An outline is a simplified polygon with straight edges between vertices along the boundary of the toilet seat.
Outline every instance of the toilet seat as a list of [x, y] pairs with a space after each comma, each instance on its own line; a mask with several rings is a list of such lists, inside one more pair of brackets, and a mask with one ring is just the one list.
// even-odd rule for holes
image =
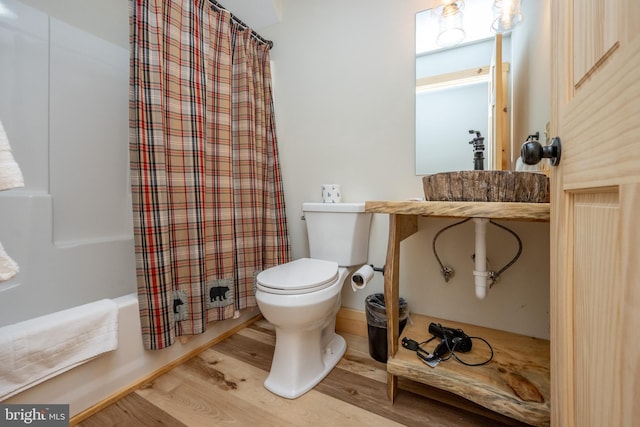
[[303, 294], [314, 292], [324, 289], [334, 284], [337, 280], [339, 276], [338, 271], [338, 266], [337, 262], [306, 258], [302, 258], [291, 262], [267, 269], [258, 274], [256, 281], [256, 287], [260, 290], [267, 293], [288, 295]]

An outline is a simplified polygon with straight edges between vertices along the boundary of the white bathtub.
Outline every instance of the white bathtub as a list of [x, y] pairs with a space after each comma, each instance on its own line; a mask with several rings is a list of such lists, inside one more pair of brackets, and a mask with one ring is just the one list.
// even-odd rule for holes
[[144, 349], [141, 337], [137, 298], [136, 294], [130, 294], [114, 299], [119, 308], [118, 323], [118, 348], [72, 370], [60, 375], [4, 401], [4, 403], [59, 404], [70, 404], [70, 417], [76, 415], [149, 376], [163, 367], [240, 325], [258, 314], [257, 308], [243, 311], [238, 319], [229, 320], [212, 323], [204, 334], [193, 336], [185, 345], [179, 342], [168, 348], [156, 351], [148, 351]]

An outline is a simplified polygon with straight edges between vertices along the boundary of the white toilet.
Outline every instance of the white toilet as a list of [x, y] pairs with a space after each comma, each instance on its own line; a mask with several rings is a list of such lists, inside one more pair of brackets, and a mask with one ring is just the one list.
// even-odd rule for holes
[[276, 344], [271, 369], [264, 385], [269, 391], [286, 398], [294, 399], [309, 391], [329, 373], [346, 352], [345, 339], [335, 333], [335, 319], [341, 304], [341, 293], [343, 285], [350, 273], [367, 262], [371, 213], [364, 213], [364, 203], [303, 203], [303, 210], [306, 222], [311, 258], [303, 258], [262, 271], [257, 277], [256, 294], [257, 303], [265, 319], [275, 326]]

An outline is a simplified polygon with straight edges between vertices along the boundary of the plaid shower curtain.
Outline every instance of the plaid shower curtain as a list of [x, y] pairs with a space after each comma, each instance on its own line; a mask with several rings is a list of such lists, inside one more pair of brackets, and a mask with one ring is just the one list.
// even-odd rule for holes
[[144, 346], [149, 349], [160, 349], [171, 345], [177, 336], [203, 333], [207, 322], [231, 318], [241, 309], [255, 306], [254, 283], [256, 274], [264, 269], [290, 260], [290, 248], [276, 140], [271, 86], [269, 46], [252, 38], [250, 30], [241, 28], [233, 22], [230, 13], [213, 9], [207, 0], [130, 0], [131, 60], [130, 85], [130, 163], [138, 294]]

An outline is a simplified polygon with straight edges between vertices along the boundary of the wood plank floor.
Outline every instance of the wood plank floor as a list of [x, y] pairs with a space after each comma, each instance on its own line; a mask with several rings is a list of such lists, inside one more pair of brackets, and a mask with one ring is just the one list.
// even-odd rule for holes
[[348, 350], [338, 366], [315, 388], [298, 399], [290, 400], [278, 397], [265, 389], [263, 383], [270, 367], [275, 341], [274, 329], [264, 320], [260, 320], [156, 379], [78, 424], [83, 427], [120, 426], [259, 426], [397, 426], [401, 425], [410, 426], [525, 426], [523, 424], [487, 410], [461, 398], [411, 381], [400, 380], [400, 391], [395, 403], [391, 405], [386, 396], [386, 373], [385, 364], [377, 362], [368, 355], [368, 338], [341, 333], [347, 340]]

